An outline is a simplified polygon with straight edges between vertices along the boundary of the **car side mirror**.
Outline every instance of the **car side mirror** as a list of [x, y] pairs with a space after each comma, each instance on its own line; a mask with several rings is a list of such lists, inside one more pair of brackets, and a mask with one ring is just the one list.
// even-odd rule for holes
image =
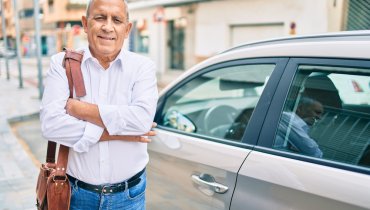
[[191, 133], [195, 132], [196, 130], [195, 124], [186, 116], [179, 112], [175, 110], [174, 110], [167, 112], [164, 117], [164, 126], [168, 126], [175, 129], [186, 132]]

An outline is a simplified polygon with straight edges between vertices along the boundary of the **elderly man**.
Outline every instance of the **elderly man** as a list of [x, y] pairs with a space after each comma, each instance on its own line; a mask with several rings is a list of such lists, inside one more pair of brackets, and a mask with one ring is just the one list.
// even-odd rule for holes
[[[280, 122], [278, 130], [278, 134], [275, 141], [275, 148], [287, 148], [294, 151], [298, 152], [302, 154], [321, 158], [323, 154], [315, 140], [310, 137], [308, 133], [311, 126], [313, 126], [316, 121], [320, 119], [323, 112], [323, 107], [321, 103], [313, 99], [306, 97], [302, 97], [297, 108], [296, 113], [288, 112], [283, 112]], [[289, 140], [285, 144], [285, 139]]]
[[156, 71], [154, 63], [146, 58], [123, 49], [124, 40], [128, 37], [132, 25], [129, 21], [129, 16], [127, 4], [124, 0], [91, 0], [88, 4], [86, 15], [82, 17], [82, 23], [88, 39], [88, 46], [83, 49], [84, 53], [81, 68], [86, 89], [86, 96], [76, 99], [68, 99], [69, 92], [67, 78], [62, 64], [64, 53], [58, 53], [52, 57], [46, 85], [41, 107], [41, 124], [43, 135], [47, 139], [70, 147], [67, 172], [72, 186], [71, 210], [76, 209], [145, 209], [145, 199], [146, 177], [145, 167], [149, 160], [146, 143], [150, 141], [146, 136], [155, 135], [150, 131], [155, 112], [158, 95], [155, 75]]

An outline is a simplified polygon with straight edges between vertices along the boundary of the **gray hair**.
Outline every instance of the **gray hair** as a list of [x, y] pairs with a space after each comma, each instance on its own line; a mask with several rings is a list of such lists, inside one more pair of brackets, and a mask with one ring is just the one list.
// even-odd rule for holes
[[[90, 9], [91, 5], [94, 0], [89, 0], [88, 5], [87, 3], [86, 14], [86, 18], [88, 18], [90, 13]], [[125, 6], [125, 11], [126, 9], [125, 13], [126, 11], [127, 23], [129, 20], [129, 16], [128, 5], [126, 1], [127, 0], [121, 0], [124, 2]]]

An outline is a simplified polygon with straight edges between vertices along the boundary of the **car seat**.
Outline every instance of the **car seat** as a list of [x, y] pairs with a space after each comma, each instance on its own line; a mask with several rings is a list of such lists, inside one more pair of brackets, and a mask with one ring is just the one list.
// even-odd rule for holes
[[327, 75], [323, 74], [314, 74], [316, 75], [308, 76], [304, 84], [304, 90], [302, 95], [316, 100], [323, 104], [326, 107], [328, 107], [340, 109], [342, 108], [342, 102], [339, 95], [338, 91], [334, 84]]

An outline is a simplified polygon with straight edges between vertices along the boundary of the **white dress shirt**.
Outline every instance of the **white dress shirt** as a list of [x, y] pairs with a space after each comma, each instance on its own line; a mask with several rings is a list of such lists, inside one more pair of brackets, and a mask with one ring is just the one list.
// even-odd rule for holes
[[[62, 66], [64, 51], [51, 57], [50, 69], [48, 73], [40, 111], [41, 127], [44, 138], [70, 147], [67, 171], [68, 174], [82, 181], [92, 184], [118, 183], [130, 178], [144, 168], [149, 160], [146, 143], [130, 142], [121, 140], [105, 141], [99, 141], [102, 134], [103, 128], [88, 122], [76, 119], [66, 113], [65, 106], [69, 96], [68, 82], [65, 70]], [[156, 80], [156, 72], [154, 63], [149, 59], [123, 49], [114, 61], [110, 63], [109, 68], [105, 70], [91, 54], [90, 49], [86, 46], [81, 67], [87, 94], [79, 100], [98, 105], [100, 115], [107, 130], [110, 135], [141, 135], [149, 131], [154, 118], [158, 96]]]

